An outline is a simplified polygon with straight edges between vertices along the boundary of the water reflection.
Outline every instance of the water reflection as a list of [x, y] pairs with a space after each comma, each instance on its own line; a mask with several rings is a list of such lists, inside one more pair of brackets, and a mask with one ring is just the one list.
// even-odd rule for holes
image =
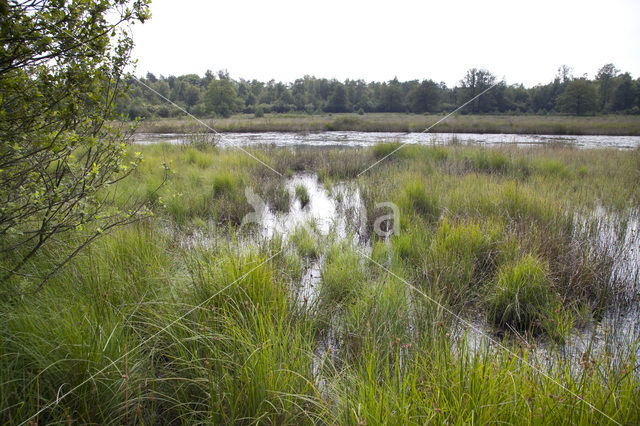
[[[404, 133], [382, 132], [332, 131], [330, 132], [300, 133], [268, 132], [264, 133], [224, 133], [217, 137], [217, 142], [220, 147], [249, 146], [266, 146], [285, 147], [302, 146], [325, 147], [369, 147], [381, 142], [396, 141], [409, 144], [446, 144], [453, 143], [487, 145], [515, 145], [519, 146], [540, 145], [565, 145], [583, 148], [605, 148], [634, 149], [640, 146], [640, 136], [595, 136], [583, 135], [567, 136], [545, 135], [506, 134], [440, 133]], [[194, 137], [187, 134], [163, 133], [139, 133], [134, 136], [135, 143], [148, 144], [163, 142], [174, 144], [184, 144]]]

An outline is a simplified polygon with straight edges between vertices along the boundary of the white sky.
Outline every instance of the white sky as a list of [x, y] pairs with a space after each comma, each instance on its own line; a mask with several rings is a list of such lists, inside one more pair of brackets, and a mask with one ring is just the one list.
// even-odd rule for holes
[[136, 75], [145, 75], [148, 70], [158, 75], [204, 74], [206, 70], [227, 69], [234, 79], [240, 78], [291, 82], [305, 74], [342, 80], [363, 78], [368, 81], [404, 80], [429, 78], [455, 86], [470, 67], [486, 68], [509, 83], [523, 83], [528, 86], [551, 81], [560, 65], [569, 64], [577, 77], [587, 72], [591, 79], [602, 65], [610, 62], [637, 78], [640, 70], [640, 0], [574, 1], [553, 0], [411, 1], [406, 0], [378, 1], [323, 0], [319, 1], [261, 0], [153, 0], [151, 5], [152, 19], [143, 25], [136, 24], [134, 28], [135, 49], [133, 55], [138, 61]]

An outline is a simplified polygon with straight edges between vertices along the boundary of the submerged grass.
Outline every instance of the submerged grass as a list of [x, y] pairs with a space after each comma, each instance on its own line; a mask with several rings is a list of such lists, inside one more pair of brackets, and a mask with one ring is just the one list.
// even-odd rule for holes
[[[273, 209], [288, 211], [290, 201], [285, 180], [239, 152], [209, 147], [143, 146], [145, 161], [132, 180], [120, 182], [117, 201], [135, 197], [150, 204], [154, 216], [105, 236], [81, 254], [35, 295], [17, 294], [2, 282], [0, 306], [0, 423], [192, 424], [196, 423], [287, 424], [403, 424], [445, 423], [582, 424], [639, 424], [640, 383], [637, 340], [618, 352], [613, 343], [575, 358], [551, 349], [543, 361], [535, 349], [508, 337], [512, 334], [549, 337], [560, 344], [579, 322], [595, 321], [625, 287], [609, 279], [616, 247], [596, 251], [596, 230], [576, 231], [576, 222], [597, 208], [628, 221], [640, 201], [638, 151], [583, 151], [562, 147], [544, 148], [406, 147], [357, 179], [357, 173], [398, 147], [392, 144], [369, 150], [258, 150], [253, 153], [280, 171], [323, 173], [325, 184], [352, 178], [370, 213], [378, 202], [392, 201], [400, 208], [400, 233], [385, 241], [371, 232], [376, 218], [372, 213], [366, 223], [373, 261], [367, 261], [350, 236], [340, 242], [297, 228], [287, 240], [277, 236], [268, 241], [250, 240], [239, 224], [246, 213], [254, 211], [244, 196], [248, 186]], [[477, 347], [457, 331], [458, 323], [442, 306], [469, 320], [483, 319], [504, 335], [509, 352], [495, 345]], [[315, 309], [307, 310], [295, 297], [308, 262], [320, 262]], [[210, 244], [184, 245], [184, 234], [211, 221], [217, 226]], [[151, 191], [163, 179], [162, 161], [174, 170], [160, 192]], [[407, 281], [429, 297], [410, 290]], [[28, 267], [37, 268], [44, 255]]]

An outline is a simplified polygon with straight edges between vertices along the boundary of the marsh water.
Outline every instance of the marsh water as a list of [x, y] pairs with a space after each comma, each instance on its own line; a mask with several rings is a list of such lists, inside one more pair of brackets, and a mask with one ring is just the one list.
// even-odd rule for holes
[[[602, 208], [591, 212], [574, 214], [574, 233], [588, 235], [594, 250], [606, 251], [615, 259], [610, 280], [616, 280], [624, 290], [616, 303], [609, 307], [600, 320], [575, 329], [564, 345], [560, 345], [537, 338], [517, 337], [518, 343], [535, 348], [536, 359], [543, 363], [555, 354], [577, 366], [586, 354], [606, 353], [612, 362], [622, 359], [629, 350], [640, 356], [640, 348], [632, 346], [640, 337], [640, 219], [637, 211], [630, 213], [625, 221]], [[285, 241], [300, 227], [305, 227], [322, 246], [335, 242], [348, 242], [363, 253], [363, 261], [371, 249], [365, 227], [367, 213], [358, 187], [347, 182], [336, 183], [326, 188], [313, 173], [295, 174], [287, 180], [285, 186], [290, 195], [288, 212], [279, 212], [267, 203], [256, 209], [257, 230], [252, 238], [267, 240], [279, 234]], [[640, 137], [512, 135], [443, 134], [338, 132], [323, 132], [304, 134], [287, 133], [227, 134], [216, 137], [217, 144], [222, 147], [245, 146], [266, 146], [285, 147], [310, 146], [320, 149], [324, 147], [367, 147], [383, 141], [395, 141], [412, 144], [447, 144], [452, 142], [464, 144], [496, 145], [513, 144], [519, 146], [559, 144], [588, 149], [606, 147], [620, 149], [634, 149], [640, 146]], [[501, 345], [501, 337], [481, 318], [455, 320], [452, 333], [464, 342], [467, 348], [477, 352], [488, 346]], [[296, 300], [307, 309], [315, 310], [317, 290], [321, 282], [321, 274], [324, 257], [323, 253], [316, 259], [307, 259], [299, 285], [295, 290]], [[317, 345], [314, 364], [319, 368], [327, 354], [340, 346], [339, 330], [335, 328]], [[185, 143], [188, 135], [166, 134], [140, 134], [135, 136], [138, 143]], [[188, 238], [187, 245], [211, 243], [212, 236], [194, 234]], [[305, 186], [310, 201], [304, 206], [295, 196], [295, 187]]]
[[[587, 214], [574, 214], [574, 231], [576, 236], [586, 234], [593, 243], [593, 250], [607, 251], [614, 260], [611, 277], [623, 290], [614, 304], [607, 309], [600, 320], [575, 329], [563, 346], [545, 340], [521, 337], [519, 342], [537, 349], [536, 353], [541, 363], [552, 358], [552, 354], [557, 352], [563, 359], [574, 361], [574, 366], [587, 354], [595, 354], [603, 351], [610, 355], [611, 363], [624, 358], [625, 352], [633, 350], [640, 356], [640, 350], [632, 345], [640, 336], [640, 312], [638, 308], [640, 284], [640, 219], [636, 212], [623, 222], [615, 215], [600, 208]], [[329, 191], [321, 185], [312, 173], [291, 177], [286, 185], [293, 194], [293, 186], [302, 184], [307, 188], [311, 201], [303, 208], [297, 200], [292, 200], [290, 212], [285, 214], [267, 213], [262, 224], [263, 229], [268, 235], [275, 230], [280, 233], [289, 234], [298, 226], [305, 223], [315, 223], [321, 238], [329, 236], [338, 241], [348, 238], [350, 243], [358, 245], [363, 257], [370, 252], [370, 240], [365, 233], [364, 225], [367, 215], [363, 201], [357, 188], [342, 184], [336, 185]], [[466, 347], [479, 350], [488, 345], [500, 344], [500, 339], [482, 318], [465, 319], [459, 318], [453, 332], [466, 341]], [[320, 283], [323, 256], [309, 263], [299, 287], [299, 295], [306, 305], [312, 306], [317, 287]], [[341, 344], [337, 333], [331, 333], [320, 346], [323, 351], [329, 346]]]
[[[640, 219], [635, 212], [624, 222], [602, 208], [589, 213], [574, 215], [574, 231], [577, 235], [586, 233], [593, 244], [593, 249], [608, 251], [614, 260], [611, 279], [621, 283], [624, 290], [615, 304], [608, 308], [601, 319], [575, 329], [564, 344], [560, 345], [545, 339], [521, 336], [512, 338], [518, 343], [534, 349], [533, 353], [536, 361], [545, 364], [553, 361], [555, 355], [577, 367], [585, 356], [606, 353], [612, 363], [621, 360], [630, 350], [640, 357], [640, 348], [633, 346], [633, 342], [640, 338], [640, 312], [638, 308], [640, 284]], [[280, 213], [265, 203], [258, 213], [252, 239], [268, 240], [279, 234], [286, 242], [300, 227], [304, 227], [323, 247], [335, 242], [341, 242], [353, 245], [362, 254], [363, 262], [371, 251], [371, 239], [366, 233], [367, 212], [358, 187], [345, 182], [324, 186], [313, 173], [295, 174], [287, 180], [285, 186], [290, 195], [289, 211]], [[502, 338], [481, 317], [475, 318], [457, 318], [454, 322], [452, 334], [464, 343], [464, 347], [474, 352], [483, 350], [488, 347], [502, 346]], [[305, 259], [301, 279], [293, 294], [299, 304], [311, 314], [315, 313], [317, 290], [320, 285], [324, 256], [322, 252], [317, 259]], [[341, 344], [339, 326], [336, 322], [329, 330], [325, 338], [318, 341], [314, 356], [314, 365], [319, 381], [323, 380], [319, 372], [326, 357], [337, 351]], [[304, 207], [295, 194], [295, 187], [304, 186], [309, 194], [309, 201]], [[207, 244], [207, 239], [201, 235], [189, 238], [189, 244]]]
[[[296, 133], [273, 132], [257, 133], [221, 133], [213, 135], [216, 144], [221, 147], [248, 146], [264, 146], [285, 147], [304, 146], [327, 147], [369, 147], [381, 142], [397, 141], [402, 143], [427, 145], [456, 143], [493, 146], [498, 145], [515, 145], [519, 146], [542, 145], [567, 145], [583, 148], [603, 148], [634, 149], [640, 146], [640, 136], [622, 136], [554, 135], [504, 134], [442, 133], [404, 133], [382, 132], [332, 131], [324, 132]], [[139, 133], [134, 135], [134, 142], [142, 144], [163, 143], [180, 144], [187, 143], [195, 135], [170, 133]]]

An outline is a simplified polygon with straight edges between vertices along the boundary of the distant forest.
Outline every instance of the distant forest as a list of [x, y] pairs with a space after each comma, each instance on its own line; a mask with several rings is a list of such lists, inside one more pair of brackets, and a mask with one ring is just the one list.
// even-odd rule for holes
[[[469, 69], [456, 87], [450, 87], [429, 79], [400, 82], [396, 79], [385, 82], [366, 82], [362, 80], [339, 81], [306, 76], [291, 83], [238, 80], [231, 79], [226, 71], [207, 71], [203, 78], [195, 74], [163, 77], [149, 73], [140, 81], [171, 101], [198, 117], [227, 117], [237, 113], [253, 114], [258, 117], [268, 113], [339, 113], [352, 112], [361, 114], [370, 112], [423, 113], [442, 113], [451, 111], [498, 82], [495, 87], [469, 104], [460, 112], [471, 114], [557, 114], [588, 115], [614, 113], [623, 114], [640, 114], [640, 78], [634, 80], [628, 72], [621, 73], [613, 64], [606, 64], [597, 71], [594, 79], [572, 76], [570, 67], [561, 66], [554, 80], [546, 84], [527, 88], [520, 84], [507, 84], [485, 69]], [[180, 110], [132, 79], [129, 91], [118, 101], [117, 110], [124, 118], [165, 118], [183, 115]]]

